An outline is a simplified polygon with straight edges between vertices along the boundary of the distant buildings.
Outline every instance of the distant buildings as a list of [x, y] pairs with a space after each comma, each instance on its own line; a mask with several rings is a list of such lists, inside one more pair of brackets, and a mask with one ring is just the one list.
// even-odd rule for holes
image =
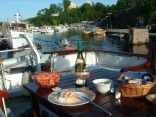
[[90, 4], [92, 7], [92, 2], [89, 1], [91, 0], [87, 0], [86, 4], [87, 3]]
[[67, 8], [69, 9], [78, 8], [78, 6], [76, 6], [76, 4], [72, 2], [71, 2], [69, 7]]
[[[78, 8], [78, 6], [73, 2], [71, 2], [69, 7], [67, 8], [69, 9]], [[87, 0], [86, 3], [91, 5], [92, 7], [92, 2], [89, 1], [91, 0]]]

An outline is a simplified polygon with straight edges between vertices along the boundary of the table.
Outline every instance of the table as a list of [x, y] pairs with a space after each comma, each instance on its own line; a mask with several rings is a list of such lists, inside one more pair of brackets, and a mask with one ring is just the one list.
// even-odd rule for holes
[[[97, 92], [93, 85], [92, 80], [97, 78], [101, 78], [103, 77], [111, 79], [115, 82], [121, 73], [119, 72], [103, 69], [97, 69], [92, 71], [91, 70], [91, 74], [87, 81], [87, 87], [91, 90], [96, 93], [96, 98], [93, 100], [95, 103], [108, 110], [112, 113], [112, 117], [126, 116], [127, 117], [146, 117], [144, 116], [156, 117], [156, 109], [155, 105], [151, 104], [144, 98], [132, 98], [122, 97], [119, 99], [115, 99], [115, 97], [114, 93], [101, 94]], [[26, 84], [22, 86], [30, 92], [31, 101], [31, 105], [33, 110], [34, 117], [40, 117], [39, 103], [40, 104], [41, 104], [56, 114], [61, 117], [108, 117], [108, 115], [89, 103], [83, 105], [77, 106], [68, 107], [66, 106], [61, 106], [53, 104], [48, 101], [47, 97], [52, 91], [52, 89], [46, 89], [39, 87], [36, 83], [32, 82], [33, 83]], [[58, 85], [56, 86], [63, 88], [75, 88], [75, 80], [76, 76], [73, 74], [70, 75], [62, 77]], [[156, 87], [153, 87], [150, 92], [151, 93], [156, 93]]]

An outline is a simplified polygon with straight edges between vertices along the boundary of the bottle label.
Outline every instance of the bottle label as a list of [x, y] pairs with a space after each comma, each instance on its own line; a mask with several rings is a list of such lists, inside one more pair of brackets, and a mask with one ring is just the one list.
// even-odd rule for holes
[[76, 63], [84, 63], [84, 61], [80, 59], [77, 59]]

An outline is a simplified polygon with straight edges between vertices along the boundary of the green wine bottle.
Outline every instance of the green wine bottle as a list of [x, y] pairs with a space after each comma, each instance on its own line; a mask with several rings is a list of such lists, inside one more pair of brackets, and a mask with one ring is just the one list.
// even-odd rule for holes
[[77, 57], [75, 64], [75, 71], [78, 69], [86, 69], [86, 63], [83, 57], [82, 50], [82, 43], [78, 43], [77, 46], [78, 50]]

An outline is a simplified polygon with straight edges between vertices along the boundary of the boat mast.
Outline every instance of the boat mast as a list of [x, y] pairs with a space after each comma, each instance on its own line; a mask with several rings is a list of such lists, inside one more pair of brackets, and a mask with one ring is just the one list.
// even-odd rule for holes
[[9, 27], [8, 25], [5, 31], [6, 31], [6, 32], [10, 30], [11, 33], [12, 29], [11, 27], [13, 26], [11, 25], [12, 19], [11, 18], [12, 17], [8, 18]]
[[18, 23], [20, 22], [19, 17], [20, 16], [21, 16], [17, 11], [14, 16], [15, 16], [15, 22]]
[[19, 17], [20, 16], [21, 16], [17, 11], [14, 16], [15, 16], [16, 28], [17, 31], [18, 29], [18, 23], [20, 22]]

